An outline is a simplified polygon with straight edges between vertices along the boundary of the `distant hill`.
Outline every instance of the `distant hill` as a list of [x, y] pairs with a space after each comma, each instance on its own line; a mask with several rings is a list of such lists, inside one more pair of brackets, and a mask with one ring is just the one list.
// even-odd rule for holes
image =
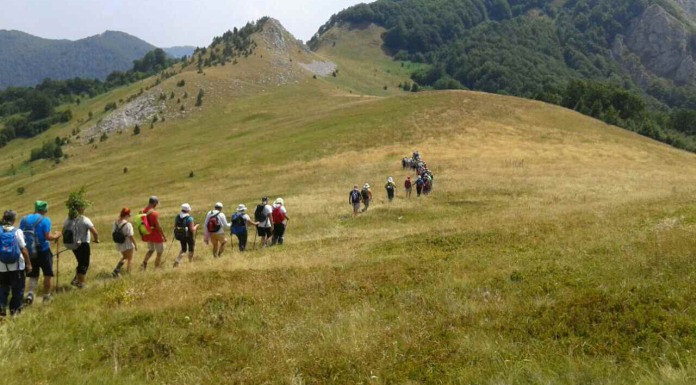
[[140, 39], [122, 32], [111, 31], [76, 41], [43, 39], [20, 31], [0, 30], [0, 89], [12, 86], [34, 86], [46, 78], [57, 79], [67, 79], [76, 77], [105, 79], [112, 71], [130, 69], [133, 65], [133, 60], [140, 58], [156, 47]]
[[[693, 122], [696, 116], [696, 0], [608, 0], [604, 1], [584, 0], [565, 1], [551, 0], [379, 0], [372, 3], [353, 6], [331, 17], [309, 43], [313, 50], [329, 54], [346, 40], [337, 41], [336, 37], [347, 37], [345, 31], [362, 30], [374, 25], [383, 29], [380, 47], [396, 61], [416, 63], [410, 76], [416, 90], [426, 87], [437, 89], [465, 89], [520, 96], [560, 105], [682, 148], [696, 149]], [[411, 82], [402, 85], [408, 90], [412, 89]]]
[[357, 26], [373, 23], [387, 29], [383, 36], [384, 48], [396, 58], [429, 64], [433, 67], [413, 78], [420, 84], [441, 88], [463, 88], [533, 97], [565, 87], [569, 79], [607, 81], [644, 92], [671, 106], [696, 108], [696, 0], [608, 0], [604, 1], [512, 0], [379, 0], [370, 4], [360, 4], [335, 15], [322, 27], [310, 44], [316, 49], [323, 35], [336, 25], [346, 24]]
[[162, 48], [170, 57], [175, 58], [180, 58], [184, 56], [190, 56], [195, 52], [196, 47], [192, 46], [174, 46], [176, 47]]

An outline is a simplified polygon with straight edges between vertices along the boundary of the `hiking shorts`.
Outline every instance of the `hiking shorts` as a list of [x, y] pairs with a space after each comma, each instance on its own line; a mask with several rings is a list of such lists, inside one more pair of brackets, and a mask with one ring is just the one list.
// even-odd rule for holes
[[42, 251], [38, 251], [36, 259], [31, 259], [32, 269], [31, 273], [27, 273], [27, 277], [32, 278], [38, 278], [41, 270], [44, 277], [53, 277], [54, 275], [52, 268], [52, 262], [53, 256], [52, 251], [50, 249]]
[[269, 227], [257, 227], [257, 235], [260, 237], [271, 237], [272, 235], [272, 229]]
[[194, 253], [195, 245], [195, 238], [191, 237], [190, 238], [186, 238], [179, 241], [181, 246], [181, 252], [184, 253], [188, 252], [189, 253]]
[[154, 251], [158, 253], [159, 254], [163, 253], [164, 249], [164, 245], [163, 243], [159, 243], [149, 242], [147, 243], [148, 251]]
[[353, 206], [354, 211], [356, 211], [357, 212], [360, 208], [360, 202], [357, 202], [352, 204]]

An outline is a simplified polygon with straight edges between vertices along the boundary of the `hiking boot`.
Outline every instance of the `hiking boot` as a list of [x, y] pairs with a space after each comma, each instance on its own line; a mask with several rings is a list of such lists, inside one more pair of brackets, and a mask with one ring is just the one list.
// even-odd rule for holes
[[43, 296], [43, 303], [47, 303], [51, 301], [52, 300], [52, 296], [51, 294], [47, 294]]
[[29, 293], [26, 298], [25, 300], [25, 304], [29, 305], [33, 304], [34, 300], [34, 295], [33, 293]]
[[147, 263], [145, 262], [143, 262], [140, 268], [142, 271], [146, 271], [147, 267]]
[[71, 282], [71, 285], [77, 287], [78, 287], [79, 283], [79, 282], [76, 276]]
[[119, 278], [120, 276], [120, 271], [117, 269], [112, 272], [112, 277], [115, 278]]

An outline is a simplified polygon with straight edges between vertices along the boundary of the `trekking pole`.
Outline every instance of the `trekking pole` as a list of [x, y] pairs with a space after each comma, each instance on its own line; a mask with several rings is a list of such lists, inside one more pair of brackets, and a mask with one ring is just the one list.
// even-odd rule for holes
[[258, 230], [254, 232], [255, 236], [254, 237], [253, 247], [252, 250], [255, 250], [255, 244], [257, 236]]
[[57, 239], [56, 240], [56, 276], [55, 291], [57, 292], [59, 285], [59, 265], [60, 267], [59, 257], [61, 253], [59, 244], [60, 242], [60, 238], [59, 238]]

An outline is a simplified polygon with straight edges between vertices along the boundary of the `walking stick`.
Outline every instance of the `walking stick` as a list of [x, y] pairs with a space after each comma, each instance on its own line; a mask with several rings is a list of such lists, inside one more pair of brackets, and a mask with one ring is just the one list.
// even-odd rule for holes
[[55, 291], [57, 291], [59, 286], [59, 268], [60, 262], [59, 264], [60, 249], [59, 245], [60, 241], [59, 237], [57, 240], [56, 238], [56, 276]]
[[253, 241], [253, 246], [252, 250], [255, 250], [255, 244], [257, 236], [258, 231], [255, 231], [254, 242]]

